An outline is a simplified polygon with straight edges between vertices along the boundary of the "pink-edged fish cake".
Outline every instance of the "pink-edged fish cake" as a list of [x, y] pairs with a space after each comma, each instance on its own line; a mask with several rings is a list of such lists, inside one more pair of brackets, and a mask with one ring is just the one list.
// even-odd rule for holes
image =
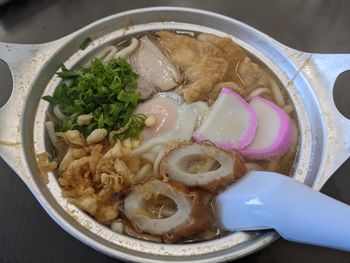
[[193, 139], [197, 142], [201, 142], [208, 139], [218, 147], [228, 150], [239, 150], [244, 148], [250, 144], [254, 139], [257, 127], [257, 115], [253, 108], [241, 97], [235, 92], [228, 88], [223, 88], [219, 96], [212, 106], [208, 114], [200, 126], [193, 135]]
[[249, 159], [265, 159], [283, 154], [288, 148], [292, 139], [292, 129], [291, 122], [287, 113], [281, 108], [274, 103], [266, 99], [256, 96], [251, 99], [249, 104], [254, 109], [257, 114], [258, 120], [258, 124], [255, 137], [251, 144], [239, 151], [242, 156]]

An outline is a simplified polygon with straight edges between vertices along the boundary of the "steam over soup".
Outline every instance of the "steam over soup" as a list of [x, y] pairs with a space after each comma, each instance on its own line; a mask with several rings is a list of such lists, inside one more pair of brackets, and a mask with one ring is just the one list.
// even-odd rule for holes
[[298, 139], [294, 109], [286, 93], [268, 69], [259, 63], [229, 37], [223, 37], [202, 33], [193, 35], [171, 31], [161, 31], [142, 35], [100, 50], [84, 65], [70, 70], [63, 66], [58, 74], [63, 79], [52, 96], [42, 97], [52, 105], [47, 113], [46, 125], [48, 136], [55, 149], [52, 162], [43, 153], [38, 160], [38, 165], [44, 173], [55, 168], [63, 195], [73, 204], [116, 232], [135, 237], [156, 242], [179, 243], [199, 241], [215, 238], [226, 234], [216, 222], [212, 203], [216, 195], [245, 175], [250, 170], [269, 170], [289, 175], [294, 162]]

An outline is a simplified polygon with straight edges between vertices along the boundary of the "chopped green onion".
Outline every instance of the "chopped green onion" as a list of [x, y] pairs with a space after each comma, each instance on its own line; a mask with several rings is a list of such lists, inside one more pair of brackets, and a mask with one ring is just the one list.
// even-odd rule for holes
[[85, 39], [80, 46], [81, 51], [82, 50], [84, 50], [88, 47], [87, 46], [91, 44], [92, 40], [90, 37], [89, 37], [85, 38]]
[[[115, 59], [105, 64], [99, 59], [92, 59], [90, 68], [79, 68], [71, 70], [62, 65], [61, 70], [56, 74], [64, 80], [58, 86], [52, 96], [44, 96], [43, 99], [54, 105], [59, 105], [60, 110], [67, 116], [62, 121], [58, 121], [56, 127], [56, 131], [66, 131], [72, 129], [77, 129], [86, 136], [90, 134], [95, 128], [105, 128], [108, 132], [119, 129], [124, 126], [131, 120], [128, 128], [125, 132], [118, 136], [118, 139], [124, 139], [132, 137], [137, 137], [144, 127], [145, 116], [134, 114], [139, 99], [139, 95], [136, 90], [137, 84], [137, 76], [132, 70], [130, 65], [122, 59]], [[93, 113], [93, 118], [89, 125], [78, 126], [76, 122], [78, 115]]]

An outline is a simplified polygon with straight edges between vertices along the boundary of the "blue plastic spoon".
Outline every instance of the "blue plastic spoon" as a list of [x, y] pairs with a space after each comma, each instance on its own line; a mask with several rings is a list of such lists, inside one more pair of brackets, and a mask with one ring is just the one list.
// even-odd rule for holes
[[251, 171], [242, 179], [224, 192], [219, 194], [216, 201], [216, 209], [223, 227], [230, 231], [241, 230], [251, 230], [274, 229], [285, 239], [296, 242], [321, 246], [350, 251], [350, 206], [327, 196], [314, 190], [307, 186], [293, 179], [278, 173]]

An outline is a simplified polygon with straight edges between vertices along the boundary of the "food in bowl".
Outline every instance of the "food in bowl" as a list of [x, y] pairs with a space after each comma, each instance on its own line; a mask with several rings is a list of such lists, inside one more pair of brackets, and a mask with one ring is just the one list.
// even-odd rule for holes
[[[47, 113], [46, 127], [49, 138], [54, 147], [53, 159], [57, 164], [57, 176], [64, 196], [73, 204], [116, 232], [155, 242], [182, 243], [201, 241], [219, 237], [226, 234], [217, 222], [212, 203], [216, 195], [245, 175], [248, 170], [268, 170], [290, 175], [296, 154], [298, 137], [294, 108], [286, 93], [268, 69], [257, 61], [230, 38], [202, 33], [167, 31], [159, 31], [142, 35], [104, 48], [80, 68], [68, 69], [64, 65], [58, 73], [62, 80], [52, 96], [43, 97], [52, 107]], [[56, 168], [53, 162], [49, 162], [46, 155], [40, 155], [38, 159], [39, 167], [43, 173]]]

